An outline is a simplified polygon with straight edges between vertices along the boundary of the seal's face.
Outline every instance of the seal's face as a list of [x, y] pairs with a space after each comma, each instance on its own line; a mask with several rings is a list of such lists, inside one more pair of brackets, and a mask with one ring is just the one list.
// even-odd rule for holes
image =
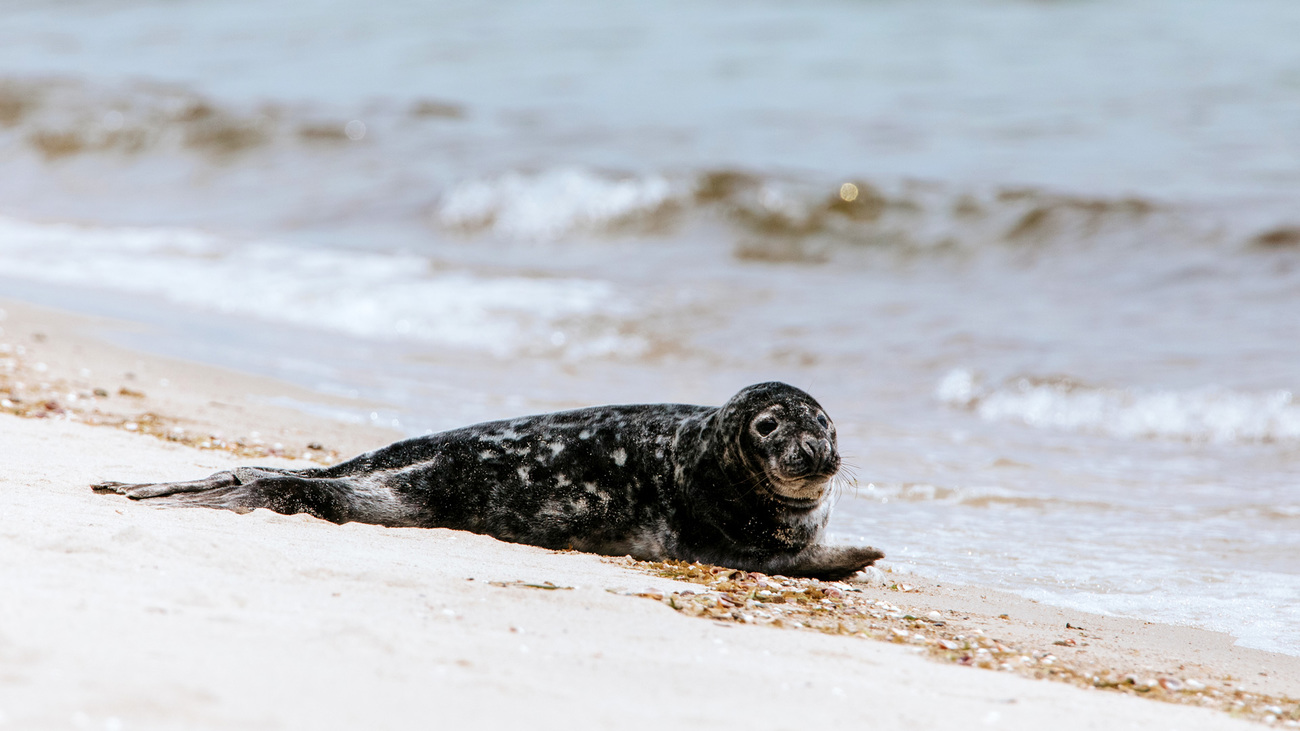
[[738, 429], [738, 445], [751, 472], [761, 471], [766, 479], [758, 481], [780, 502], [794, 508], [813, 508], [820, 504], [828, 490], [830, 479], [839, 469], [841, 462], [837, 447], [835, 426], [818, 403], [802, 391], [784, 384], [771, 383], [754, 386], [742, 391], [732, 403], [746, 418], [733, 425]]

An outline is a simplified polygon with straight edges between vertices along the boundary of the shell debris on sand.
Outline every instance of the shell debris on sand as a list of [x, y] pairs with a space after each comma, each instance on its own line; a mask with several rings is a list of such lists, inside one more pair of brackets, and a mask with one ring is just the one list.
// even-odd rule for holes
[[[907, 609], [892, 602], [868, 596], [861, 584], [773, 576], [708, 565], [675, 561], [644, 562], [625, 557], [608, 560], [643, 572], [700, 586], [671, 592], [625, 592], [664, 603], [683, 614], [720, 621], [808, 630], [912, 645], [941, 661], [1153, 698], [1168, 702], [1214, 708], [1238, 717], [1289, 727], [1300, 727], [1300, 699], [1247, 692], [1229, 683], [1179, 677], [1176, 672], [1154, 673], [1144, 669], [1095, 666], [1078, 659], [1066, 660], [1044, 647], [992, 638], [979, 628], [962, 627], [959, 618], [923, 608]], [[912, 597], [922, 591], [916, 586], [885, 580], [883, 588]]]
[[503, 588], [527, 588], [545, 590], [572, 590], [576, 587], [557, 585], [550, 581], [539, 582], [527, 582], [519, 580], [511, 581], [489, 581], [488, 583], [493, 586]]
[[241, 457], [253, 459], [269, 457], [299, 458], [330, 466], [340, 460], [339, 453], [314, 442], [301, 449], [289, 449], [280, 443], [264, 444], [254, 432], [247, 438], [226, 439], [220, 435], [185, 428], [180, 420], [147, 410], [148, 396], [146, 392], [124, 386], [114, 389], [48, 376], [44, 363], [28, 364], [26, 347], [0, 341], [0, 412], [25, 418], [62, 419], [98, 426], [107, 426], [183, 444], [199, 449], [226, 451]]

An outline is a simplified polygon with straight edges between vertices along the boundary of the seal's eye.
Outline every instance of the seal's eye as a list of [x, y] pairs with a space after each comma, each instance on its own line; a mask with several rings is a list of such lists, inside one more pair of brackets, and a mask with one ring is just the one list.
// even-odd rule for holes
[[778, 425], [777, 421], [770, 417], [766, 417], [756, 422], [754, 426], [759, 435], [764, 437], [767, 436], [777, 429]]
[[823, 414], [819, 414], [817, 417], [817, 422], [824, 428], [829, 428], [829, 423], [827, 417]]

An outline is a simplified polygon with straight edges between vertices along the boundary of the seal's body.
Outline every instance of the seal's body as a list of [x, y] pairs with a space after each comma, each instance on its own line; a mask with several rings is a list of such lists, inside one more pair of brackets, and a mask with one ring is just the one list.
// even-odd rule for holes
[[264, 507], [284, 514], [306, 513], [334, 522], [464, 529], [515, 542], [655, 560], [692, 560], [775, 574], [837, 578], [849, 576], [883, 556], [875, 548], [831, 547], [818, 544], [829, 516], [829, 483], [840, 464], [834, 427], [818, 404], [803, 391], [779, 382], [748, 386], [720, 408], [674, 404], [605, 406], [490, 422], [398, 442], [332, 467], [303, 469], [239, 468], [192, 482], [133, 485], [102, 483], [94, 489], [175, 504], [246, 511]]

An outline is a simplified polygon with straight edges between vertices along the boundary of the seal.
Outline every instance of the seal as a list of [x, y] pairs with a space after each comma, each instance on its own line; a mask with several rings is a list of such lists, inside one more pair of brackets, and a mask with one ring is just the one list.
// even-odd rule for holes
[[241, 467], [195, 481], [151, 484], [99, 483], [92, 489], [170, 505], [207, 507], [246, 512], [262, 507], [284, 514], [306, 513], [334, 523], [361, 522], [388, 526], [453, 528], [486, 534], [506, 541], [642, 559], [695, 561], [772, 574], [837, 579], [849, 577], [884, 555], [874, 547], [830, 546], [821, 542], [830, 513], [831, 480], [840, 466], [835, 427], [820, 405], [802, 389], [769, 381], [744, 388], [720, 407], [671, 404], [601, 406], [484, 423], [401, 441], [331, 467], [299, 469]]

